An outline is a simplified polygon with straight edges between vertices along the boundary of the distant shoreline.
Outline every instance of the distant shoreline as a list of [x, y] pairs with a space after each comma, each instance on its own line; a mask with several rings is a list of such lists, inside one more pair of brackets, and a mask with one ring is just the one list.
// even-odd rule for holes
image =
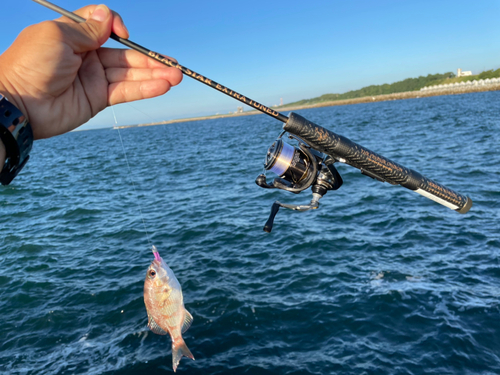
[[[347, 105], [378, 102], [396, 100], [410, 99], [435, 96], [448, 95], [455, 95], [468, 93], [492, 91], [496, 91], [500, 90], [500, 84], [485, 86], [454, 87], [444, 88], [440, 90], [435, 90], [431, 92], [419, 91], [413, 91], [357, 98], [331, 101], [327, 101], [319, 103], [307, 105], [291, 106], [285, 105], [272, 108], [277, 111], [288, 111], [302, 109], [315, 108], [333, 106]], [[261, 114], [263, 113], [259, 111], [254, 110], [247, 112], [197, 117], [171, 120], [159, 122], [138, 124], [132, 125], [127, 125], [115, 127], [112, 129], [124, 129], [128, 128], [149, 126], [162, 125], [194, 121], [198, 121], [214, 119], [238, 117]]]

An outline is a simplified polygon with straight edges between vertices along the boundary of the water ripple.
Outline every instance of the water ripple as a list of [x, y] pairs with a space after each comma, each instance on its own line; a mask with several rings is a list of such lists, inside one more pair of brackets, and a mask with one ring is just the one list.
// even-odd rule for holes
[[260, 189], [252, 182], [262, 170], [262, 160], [268, 146], [280, 132], [280, 124], [262, 115], [121, 130], [131, 172], [129, 171], [116, 130], [77, 132], [35, 143], [31, 162], [11, 186], [1, 189], [0, 286], [0, 372], [12, 374], [158, 374], [171, 371], [170, 339], [149, 333], [142, 295], [144, 275], [152, 258], [148, 235], [182, 283], [187, 308], [195, 319], [185, 338], [197, 361], [182, 361], [178, 371], [193, 374], [399, 374], [500, 373], [500, 244], [499, 225], [500, 136], [497, 104], [500, 92], [489, 92], [304, 110], [298, 112], [305, 117], [472, 197], [475, 205], [467, 215], [459, 215], [405, 189], [374, 181], [343, 164], [338, 168], [346, 183], [339, 191], [326, 194], [318, 211], [302, 213], [281, 210], [271, 236], [261, 231], [274, 200], [297, 203], [309, 201], [309, 192], [293, 196], [283, 192]]

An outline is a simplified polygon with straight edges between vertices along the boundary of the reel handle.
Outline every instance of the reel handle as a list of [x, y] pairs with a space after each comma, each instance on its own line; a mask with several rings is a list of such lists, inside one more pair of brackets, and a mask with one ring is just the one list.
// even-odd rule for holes
[[316, 209], [320, 206], [319, 205], [318, 200], [324, 195], [315, 193], [317, 194], [313, 194], [313, 198], [309, 205], [294, 205], [281, 203], [278, 201], [274, 202], [272, 206], [270, 215], [263, 229], [266, 233], [271, 233], [275, 217], [278, 212], [280, 207], [290, 209], [296, 211], [303, 212]]
[[299, 137], [304, 140], [315, 149], [361, 170], [361, 172], [369, 176], [394, 185], [400, 185], [424, 196], [460, 213], [464, 214], [468, 212], [472, 205], [472, 200], [468, 197], [454, 191], [423, 176], [419, 173], [394, 162], [344, 137], [311, 122], [299, 115], [291, 112], [288, 120], [283, 127], [284, 130]]
[[265, 232], [270, 233], [272, 230], [275, 217], [278, 212], [281, 205], [279, 202], [275, 202], [272, 206], [270, 215], [263, 229]]

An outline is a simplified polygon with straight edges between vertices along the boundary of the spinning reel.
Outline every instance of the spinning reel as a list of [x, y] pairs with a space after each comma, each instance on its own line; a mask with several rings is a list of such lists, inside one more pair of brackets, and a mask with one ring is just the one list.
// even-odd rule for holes
[[336, 190], [340, 188], [343, 182], [341, 177], [334, 165], [336, 160], [329, 156], [315, 150], [303, 140], [296, 136], [290, 134], [289, 138], [294, 139], [298, 142], [298, 146], [294, 146], [284, 141], [282, 137], [287, 132], [282, 132], [276, 141], [272, 144], [268, 150], [264, 165], [265, 170], [269, 170], [280, 176], [270, 183], [267, 182], [265, 174], [260, 174], [256, 179], [256, 184], [262, 188], [273, 189], [277, 188], [297, 194], [307, 189], [312, 186], [312, 199], [308, 205], [297, 205], [287, 204], [276, 201], [272, 206], [270, 216], [264, 227], [264, 231], [270, 233], [272, 229], [275, 217], [281, 207], [301, 212], [319, 208], [319, 200], [330, 190]]
[[[264, 164], [265, 170], [269, 170], [280, 176], [271, 183], [267, 183], [265, 174], [259, 175], [256, 180], [257, 185], [263, 188], [277, 188], [297, 194], [312, 186], [312, 201], [307, 205], [294, 205], [281, 203], [277, 201], [273, 204], [270, 216], [264, 227], [264, 231], [271, 232], [275, 217], [280, 207], [291, 209], [297, 211], [305, 211], [318, 208], [320, 199], [330, 190], [337, 190], [343, 183], [342, 179], [334, 166], [337, 161], [359, 169], [361, 173], [379, 181], [402, 186], [408, 189], [458, 212], [463, 214], [469, 211], [472, 205], [471, 199], [423, 176], [419, 173], [394, 162], [344, 137], [311, 122], [296, 113], [291, 112], [281, 134], [268, 150]], [[298, 141], [298, 146], [293, 146], [285, 142], [282, 137], [288, 132], [290, 138]]]

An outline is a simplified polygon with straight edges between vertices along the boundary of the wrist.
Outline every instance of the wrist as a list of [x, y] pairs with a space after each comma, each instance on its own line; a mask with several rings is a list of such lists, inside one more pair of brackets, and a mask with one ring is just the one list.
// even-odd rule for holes
[[27, 110], [20, 96], [16, 92], [16, 91], [5, 76], [3, 76], [0, 71], [0, 96], [4, 96], [7, 100], [20, 110], [29, 121]]

